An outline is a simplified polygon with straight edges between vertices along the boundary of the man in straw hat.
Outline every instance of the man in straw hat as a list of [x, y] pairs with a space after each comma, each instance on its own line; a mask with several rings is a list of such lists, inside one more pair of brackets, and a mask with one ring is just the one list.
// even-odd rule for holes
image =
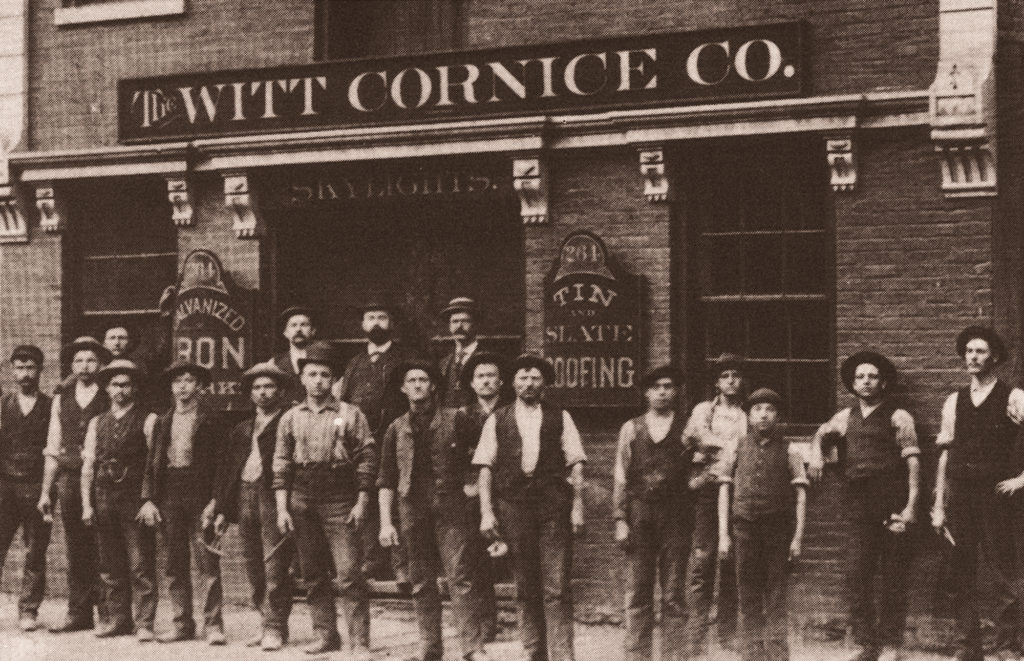
[[315, 340], [318, 331], [312, 309], [306, 306], [290, 306], [282, 312], [278, 318], [283, 335], [288, 342], [287, 350], [276, 355], [269, 361], [279, 369], [292, 377], [282, 394], [284, 404], [290, 406], [303, 400], [305, 396], [299, 377], [299, 361], [305, 357], [308, 348]]
[[81, 479], [82, 453], [86, 433], [90, 420], [107, 409], [110, 404], [106, 392], [99, 387], [95, 378], [99, 368], [110, 360], [109, 352], [94, 338], [83, 335], [61, 349], [62, 361], [69, 363], [74, 377], [73, 383], [59, 390], [53, 399], [44, 460], [44, 473], [38, 507], [44, 518], [52, 516], [51, 495], [55, 481], [65, 539], [68, 585], [68, 614], [62, 623], [49, 629], [53, 633], [71, 632], [93, 628], [93, 606], [98, 605], [102, 620], [103, 607], [99, 597], [101, 589], [97, 567], [97, 546], [93, 530], [82, 522]]
[[337, 628], [335, 597], [324, 558], [330, 555], [336, 568], [344, 613], [355, 658], [369, 658], [370, 624], [368, 585], [361, 569], [362, 549], [359, 533], [366, 520], [367, 509], [378, 471], [377, 449], [366, 418], [357, 406], [332, 399], [331, 390], [337, 368], [337, 360], [330, 346], [318, 344], [308, 348], [306, 357], [300, 361], [300, 375], [306, 390], [306, 399], [285, 412], [280, 420], [272, 465], [278, 527], [283, 535], [295, 530], [311, 619], [316, 639], [305, 651], [317, 654], [339, 649], [341, 641]]
[[140, 642], [152, 642], [157, 599], [155, 530], [140, 523], [141, 488], [157, 415], [145, 411], [137, 401], [144, 375], [143, 370], [130, 360], [114, 359], [98, 372], [98, 380], [104, 387], [111, 402], [110, 408], [90, 421], [84, 444], [81, 488], [84, 522], [95, 527], [98, 541], [100, 573], [103, 584], [107, 621], [96, 632], [97, 637], [104, 638], [135, 633]]
[[279, 650], [288, 638], [288, 619], [291, 611], [293, 586], [288, 569], [295, 551], [294, 541], [281, 533], [277, 526], [276, 504], [274, 496], [272, 463], [279, 421], [283, 413], [282, 404], [283, 395], [288, 391], [292, 377], [275, 364], [261, 363], [252, 367], [243, 374], [243, 388], [248, 391], [254, 406], [254, 415], [237, 424], [231, 432], [218, 467], [215, 498], [216, 528], [223, 530], [229, 522], [237, 522], [245, 570], [250, 586], [253, 605], [262, 615], [262, 633], [250, 642], [250, 646], [261, 646], [264, 651]]
[[480, 468], [479, 485], [481, 513], [480, 531], [489, 537], [497, 536], [499, 524], [512, 552], [522, 642], [530, 661], [570, 661], [574, 660], [573, 609], [570, 578], [572, 548], [571, 537], [583, 530], [583, 464], [587, 461], [576, 425], [568, 412], [543, 402], [544, 387], [554, 380], [554, 370], [548, 362], [535, 354], [522, 354], [511, 364], [516, 401], [495, 411], [485, 422], [472, 462]]
[[454, 343], [452, 351], [445, 355], [440, 362], [439, 400], [442, 405], [448, 407], [459, 407], [470, 403], [474, 397], [473, 392], [464, 385], [462, 377], [463, 368], [471, 357], [480, 350], [480, 343], [477, 337], [479, 314], [478, 305], [471, 297], [459, 296], [451, 299], [446, 307], [441, 312], [441, 317], [447, 321], [449, 331]]
[[46, 578], [46, 553], [52, 529], [36, 508], [42, 482], [45, 444], [51, 404], [50, 398], [39, 391], [39, 383], [44, 353], [34, 345], [19, 345], [11, 352], [10, 363], [18, 389], [0, 397], [0, 569], [3, 565], [15, 534], [21, 527], [25, 550], [18, 607], [20, 630], [31, 631], [38, 629], [37, 614], [44, 595]]
[[731, 556], [718, 558], [718, 479], [730, 455], [734, 453], [738, 442], [747, 432], [747, 418], [742, 406], [746, 384], [743, 359], [736, 354], [724, 353], [709, 365], [715, 387], [715, 397], [695, 405], [684, 430], [687, 444], [695, 448], [689, 483], [695, 496], [694, 527], [686, 571], [686, 602], [688, 610], [686, 625], [686, 648], [689, 655], [697, 658], [708, 653], [707, 637], [713, 610], [716, 570], [719, 578], [716, 624], [719, 643], [724, 648], [734, 648], [737, 622], [737, 592], [734, 561]]
[[688, 477], [692, 463], [692, 449], [683, 436], [683, 420], [676, 414], [678, 390], [682, 382], [682, 373], [673, 366], [663, 365], [648, 372], [640, 382], [648, 411], [625, 422], [620, 429], [614, 472], [613, 512], [616, 523], [615, 540], [625, 548], [627, 559], [625, 657], [626, 661], [646, 661], [651, 659], [654, 618], [653, 600], [656, 575], [661, 587], [661, 659], [681, 658], [685, 652], [683, 635], [686, 618], [685, 589], [685, 569], [692, 531], [694, 498], [688, 487]]
[[995, 368], [1006, 359], [1005, 345], [997, 333], [989, 328], [971, 325], [959, 334], [955, 345], [970, 377], [970, 384], [949, 395], [943, 405], [940, 430], [936, 440], [940, 453], [937, 467], [935, 499], [931, 517], [933, 528], [953, 544], [951, 561], [956, 581], [959, 658], [963, 661], [981, 661], [984, 657], [979, 609], [982, 583], [978, 580], [979, 550], [983, 551], [993, 580], [985, 582], [991, 592], [988, 596], [996, 605], [991, 619], [995, 622], [995, 651], [1004, 657], [1019, 654], [1021, 611], [1013, 589], [1018, 575], [1013, 534], [1014, 501], [1008, 497], [1024, 487], [1024, 475], [1015, 475], [1014, 448], [1020, 423], [1024, 416], [1024, 391], [1009, 386], [996, 376]]
[[[846, 439], [844, 475], [847, 483], [847, 504], [845, 511], [849, 524], [847, 563], [847, 581], [854, 637], [860, 649], [853, 658], [857, 661], [877, 661], [885, 646], [891, 648], [887, 653], [896, 658], [901, 656], [907, 604], [907, 578], [913, 546], [906, 530], [915, 522], [919, 489], [920, 455], [914, 421], [908, 412], [896, 406], [888, 394], [896, 381], [896, 367], [877, 351], [858, 351], [842, 363], [840, 371], [844, 385], [857, 399], [853, 406], [843, 408], [817, 430], [812, 441], [809, 474], [812, 480], [821, 479], [824, 464], [823, 443]], [[876, 578], [879, 595], [877, 610], [875, 603]]]
[[194, 555], [200, 570], [200, 586], [206, 641], [213, 646], [225, 644], [222, 610], [222, 591], [219, 556], [205, 541], [204, 533], [213, 523], [213, 508], [208, 505], [212, 499], [220, 443], [225, 434], [222, 423], [201, 404], [202, 391], [210, 384], [210, 371], [190, 361], [178, 359], [165, 369], [164, 378], [169, 384], [175, 407], [158, 417], [142, 490], [144, 504], [140, 514], [146, 524], [152, 526], [162, 523], [168, 558], [166, 570], [173, 612], [172, 629], [157, 638], [162, 643], [193, 639], [197, 632], [193, 614], [193, 591], [190, 559]]

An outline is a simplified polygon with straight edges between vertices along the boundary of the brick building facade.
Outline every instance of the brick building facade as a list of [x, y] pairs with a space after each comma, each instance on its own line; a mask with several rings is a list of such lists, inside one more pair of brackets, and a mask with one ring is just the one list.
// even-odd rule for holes
[[[969, 323], [995, 324], [1013, 350], [1002, 376], [1017, 381], [1021, 332], [1021, 135], [1022, 8], [1019, 3], [973, 0], [823, 2], [787, 0], [765, 2], [482, 0], [358, 3], [298, 1], [153, 0], [69, 2], [0, 2], [0, 27], [18, 37], [7, 56], [25, 75], [0, 93], [7, 109], [0, 146], [10, 170], [0, 180], [0, 355], [21, 341], [38, 343], [50, 358], [43, 384], [56, 384], [60, 343], [129, 314], [148, 343], [156, 332], [155, 300], [195, 248], [216, 252], [235, 285], [254, 292], [256, 332], [247, 359], [261, 359], [281, 346], [267, 319], [296, 301], [324, 309], [322, 333], [350, 352], [358, 348], [356, 307], [369, 290], [394, 297], [405, 310], [404, 332], [411, 341], [436, 349], [445, 330], [435, 316], [448, 296], [477, 295], [488, 312], [483, 332], [509, 350], [546, 350], [546, 281], [565, 238], [578, 229], [596, 233], [618, 265], [643, 277], [639, 370], [673, 359], [687, 370], [689, 405], [707, 394], [706, 359], [726, 349], [747, 353], [759, 381], [787, 394], [791, 434], [804, 437], [847, 397], [836, 377], [838, 363], [865, 344], [886, 352], [901, 370], [900, 400], [915, 416], [927, 449], [937, 430], [940, 402], [962, 379], [952, 343], [957, 331]], [[745, 92], [639, 103], [616, 100], [502, 113], [399, 115], [401, 121], [225, 127], [140, 137], [125, 129], [133, 106], [117, 89], [141, 78], [169, 83], [220, 71], [272, 72], [346, 57], [366, 60], [368, 72], [391, 56], [419, 56], [501, 48], [559, 47], [621, 37], [639, 40], [663, 34], [709, 35], [706, 65], [735, 78], [740, 29], [779, 25], [796, 30], [800, 86], [784, 93]], [[579, 613], [586, 618], [618, 617], [621, 561], [612, 540], [610, 494], [615, 432], [632, 410], [625, 397], [620, 405], [576, 410], [589, 452], [588, 529], [574, 565]], [[843, 621], [841, 483], [833, 476], [811, 491], [807, 551], [793, 588], [801, 621]], [[941, 557], [936, 540], [923, 533], [912, 602], [913, 621], [926, 629], [941, 587]], [[769, 58], [749, 79], [778, 75], [763, 41], [748, 48]], [[483, 192], [466, 180], [486, 178]], [[713, 87], [706, 69], [698, 85]]]

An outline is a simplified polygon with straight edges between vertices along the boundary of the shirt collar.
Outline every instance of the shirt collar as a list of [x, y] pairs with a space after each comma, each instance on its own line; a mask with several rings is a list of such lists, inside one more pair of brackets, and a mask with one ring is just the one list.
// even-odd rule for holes
[[129, 405], [119, 410], [115, 408], [113, 404], [112, 404], [110, 409], [111, 413], [116, 419], [120, 420], [132, 410], [135, 406], [136, 402], [132, 401]]
[[302, 401], [298, 406], [299, 408], [316, 413], [326, 410], [331, 410], [338, 413], [340, 410], [340, 403], [336, 400], [332, 398], [328, 398], [320, 409], [314, 409], [307, 398]]
[[861, 417], [866, 418], [870, 415], [881, 406], [882, 402], [880, 401], [875, 404], [870, 406], [866, 406], [861, 400], [858, 400], [858, 405], [860, 408]]
[[394, 340], [389, 340], [382, 345], [377, 345], [369, 341], [367, 347], [367, 352], [369, 355], [378, 354], [382, 354], [388, 351], [392, 346]]
[[461, 346], [461, 350], [456, 346], [456, 353], [462, 356], [468, 356], [473, 354], [478, 348], [479, 340], [476, 339], [471, 343], [462, 347]]
[[518, 398], [517, 397], [515, 404], [515, 409], [517, 414], [520, 413], [528, 415], [538, 413], [541, 409], [540, 403], [534, 406], [528, 405]]
[[199, 405], [198, 399], [191, 402], [186, 409], [179, 409], [176, 402], [173, 411], [173, 415], [190, 415], [194, 414], [198, 411]]
[[80, 380], [76, 380], [76, 385], [75, 389], [76, 397], [80, 394], [95, 394], [98, 390], [99, 387], [97, 382], [93, 381], [90, 385], [86, 385]]

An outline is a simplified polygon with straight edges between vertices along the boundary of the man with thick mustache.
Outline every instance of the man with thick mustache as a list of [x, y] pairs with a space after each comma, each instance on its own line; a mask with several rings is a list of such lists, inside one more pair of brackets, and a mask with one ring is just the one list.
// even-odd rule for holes
[[454, 344], [453, 350], [442, 358], [440, 364], [439, 403], [445, 407], [460, 407], [473, 403], [476, 399], [472, 390], [463, 385], [462, 370], [472, 356], [480, 350], [480, 342], [477, 336], [477, 326], [479, 315], [479, 308], [472, 298], [461, 296], [453, 298], [440, 314], [448, 321], [449, 332]]
[[317, 336], [317, 328], [312, 310], [304, 306], [292, 306], [283, 311], [279, 317], [282, 333], [289, 343], [288, 349], [272, 358], [269, 362], [286, 374], [291, 375], [290, 384], [283, 393], [282, 402], [288, 406], [300, 402], [305, 398], [305, 392], [299, 377], [299, 361], [305, 358], [307, 349]]

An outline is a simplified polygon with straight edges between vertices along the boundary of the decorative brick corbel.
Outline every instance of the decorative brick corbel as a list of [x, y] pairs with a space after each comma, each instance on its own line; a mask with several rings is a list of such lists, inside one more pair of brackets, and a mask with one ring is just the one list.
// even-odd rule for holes
[[548, 222], [548, 186], [546, 165], [539, 155], [516, 157], [512, 160], [513, 178], [513, 188], [517, 193], [520, 200], [520, 212], [523, 224], [544, 224]]
[[59, 233], [65, 229], [65, 215], [61, 199], [56, 195], [54, 186], [48, 182], [35, 186], [35, 203], [40, 219], [40, 228], [47, 233]]
[[250, 189], [250, 182], [248, 174], [244, 172], [223, 173], [225, 204], [234, 214], [233, 228], [237, 238], [256, 238], [262, 234], [263, 224], [256, 202], [255, 194]]
[[996, 0], [939, 0], [939, 33], [940, 51], [936, 77], [929, 89], [931, 136], [940, 157], [943, 193], [947, 198], [993, 196], [997, 194], [996, 109], [994, 67], [997, 31]]
[[172, 219], [177, 227], [191, 227], [194, 223], [194, 212], [192, 194], [188, 179], [182, 175], [166, 176], [168, 199], [172, 208]]
[[849, 192], [855, 189], [857, 181], [857, 164], [854, 140], [850, 135], [843, 136], [826, 136], [826, 152], [830, 173], [830, 181], [832, 189], [837, 192]]
[[644, 182], [643, 194], [649, 202], [663, 202], [669, 200], [670, 194], [670, 187], [666, 172], [664, 150], [662, 146], [649, 146], [638, 147], [639, 170]]
[[0, 244], [9, 243], [24, 243], [29, 241], [26, 217], [22, 210], [22, 206], [12, 186], [0, 186]]

